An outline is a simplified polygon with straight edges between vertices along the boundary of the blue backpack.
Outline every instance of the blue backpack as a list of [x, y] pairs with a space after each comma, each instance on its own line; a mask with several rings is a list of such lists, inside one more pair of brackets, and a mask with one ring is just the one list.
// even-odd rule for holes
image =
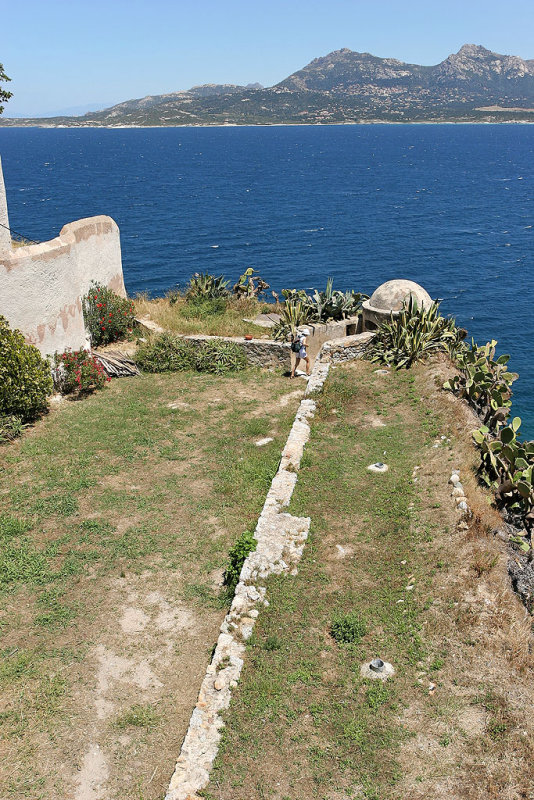
[[295, 339], [294, 337], [291, 343], [291, 351], [295, 353], [297, 353], [300, 351], [301, 347], [302, 338], [301, 334], [297, 334]]

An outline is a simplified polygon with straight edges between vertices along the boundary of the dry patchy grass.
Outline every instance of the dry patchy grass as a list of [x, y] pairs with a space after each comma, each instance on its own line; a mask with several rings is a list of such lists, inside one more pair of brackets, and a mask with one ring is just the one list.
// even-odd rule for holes
[[[186, 373], [115, 380], [104, 391], [81, 402], [65, 401], [19, 441], [0, 450], [2, 485], [0, 492], [0, 627], [2, 638], [0, 657], [0, 796], [7, 798], [128, 800], [156, 800], [165, 791], [224, 612], [220, 584], [228, 550], [243, 529], [254, 526], [299, 401], [286, 380], [277, 375], [248, 371], [226, 378]], [[255, 448], [254, 440], [269, 433], [275, 441], [263, 448]]]
[[253, 318], [264, 310], [272, 312], [276, 310], [274, 305], [265, 305], [253, 299], [241, 299], [229, 298], [220, 310], [214, 309], [213, 304], [188, 304], [182, 296], [172, 304], [168, 297], [150, 299], [141, 295], [134, 300], [136, 315], [139, 319], [148, 318], [166, 330], [186, 335], [200, 334], [218, 336], [244, 336], [250, 334], [257, 338], [270, 338], [266, 329], [245, 321], [244, 318]]
[[[292, 511], [312, 518], [312, 532], [297, 577], [278, 577], [269, 583], [270, 607], [261, 615], [250, 645], [242, 679], [229, 711], [221, 751], [205, 796], [211, 800], [287, 800], [357, 798], [396, 800], [438, 798], [526, 800], [532, 796], [534, 724], [532, 693], [531, 619], [510, 588], [503, 543], [491, 533], [500, 520], [475, 478], [476, 455], [468, 432], [477, 425], [466, 407], [439, 390], [447, 367], [444, 362], [384, 376], [377, 375], [372, 365], [362, 362], [335, 371], [327, 383], [301, 469]], [[459, 468], [475, 515], [466, 529], [455, 507], [448, 479], [454, 466]], [[361, 678], [359, 665], [377, 655], [395, 664], [396, 676], [384, 685]], [[354, 614], [365, 623], [356, 642], [341, 645], [332, 638], [332, 619]], [[367, 472], [367, 465], [378, 460], [389, 463], [389, 471], [381, 476]]]

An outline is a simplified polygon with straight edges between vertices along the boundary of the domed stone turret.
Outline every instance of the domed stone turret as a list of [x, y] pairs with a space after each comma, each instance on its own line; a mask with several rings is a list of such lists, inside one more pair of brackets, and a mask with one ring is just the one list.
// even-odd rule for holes
[[432, 304], [432, 299], [423, 287], [410, 280], [397, 279], [388, 281], [377, 288], [370, 298], [362, 304], [363, 322], [363, 330], [366, 331], [375, 329], [392, 314], [395, 316], [402, 310], [403, 304], [408, 302], [411, 296], [420, 308], [428, 309]]

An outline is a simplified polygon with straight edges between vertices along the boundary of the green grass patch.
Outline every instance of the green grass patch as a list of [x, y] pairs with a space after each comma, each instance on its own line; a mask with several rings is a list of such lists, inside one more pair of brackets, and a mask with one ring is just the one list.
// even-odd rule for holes
[[361, 619], [359, 615], [353, 612], [336, 615], [333, 619], [330, 628], [331, 634], [336, 641], [341, 644], [358, 644], [365, 635], [367, 628], [365, 621]]
[[37, 598], [37, 605], [40, 611], [35, 618], [35, 624], [42, 627], [51, 628], [65, 628], [77, 615], [77, 610], [71, 606], [65, 604], [61, 601], [65, 593], [59, 589], [55, 588], [46, 590]]
[[238, 300], [233, 298], [208, 300], [187, 301], [182, 297], [175, 297], [172, 303], [169, 298], [159, 298], [152, 300], [140, 295], [135, 301], [136, 315], [143, 317], [147, 315], [155, 322], [168, 331], [183, 334], [200, 334], [216, 336], [244, 336], [248, 334], [259, 336], [265, 334], [265, 329], [245, 321], [244, 317], [253, 318], [258, 314], [276, 310], [274, 305], [260, 303], [254, 299]]
[[158, 723], [160, 718], [153, 706], [148, 704], [144, 705], [138, 704], [133, 706], [127, 711], [116, 718], [113, 726], [120, 730], [126, 729], [130, 727], [149, 729], [154, 728]]

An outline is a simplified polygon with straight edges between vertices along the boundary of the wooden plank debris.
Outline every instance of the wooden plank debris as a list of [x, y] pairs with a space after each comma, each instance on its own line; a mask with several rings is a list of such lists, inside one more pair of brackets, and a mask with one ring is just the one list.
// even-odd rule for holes
[[110, 377], [123, 377], [139, 375], [140, 371], [131, 357], [119, 351], [113, 350], [107, 350], [104, 352], [93, 350], [93, 354], [97, 359]]

